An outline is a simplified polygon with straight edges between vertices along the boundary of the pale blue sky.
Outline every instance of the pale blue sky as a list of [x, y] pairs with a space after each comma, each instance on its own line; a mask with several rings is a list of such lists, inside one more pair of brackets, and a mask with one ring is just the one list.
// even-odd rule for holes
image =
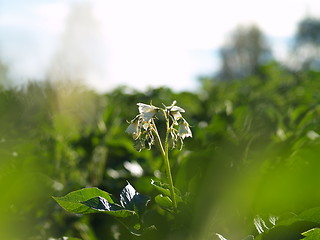
[[305, 15], [320, 16], [320, 2], [316, 0], [276, 0], [264, 1], [248, 0], [236, 1], [226, 0], [222, 1], [210, 0], [164, 0], [160, 1], [144, 0], [93, 0], [89, 1], [81, 0], [28, 0], [1, 0], [0, 5], [0, 58], [10, 65], [10, 76], [20, 83], [34, 78], [38, 79], [45, 78], [52, 71], [54, 63], [59, 62], [74, 78], [81, 79], [90, 86], [100, 91], [110, 90], [120, 84], [124, 84], [142, 89], [150, 86], [157, 87], [163, 85], [179, 90], [192, 90], [198, 85], [196, 80], [199, 75], [212, 75], [219, 65], [217, 51], [231, 31], [239, 24], [256, 23], [272, 42], [275, 53], [279, 58], [285, 58], [285, 43], [294, 34], [297, 22]]

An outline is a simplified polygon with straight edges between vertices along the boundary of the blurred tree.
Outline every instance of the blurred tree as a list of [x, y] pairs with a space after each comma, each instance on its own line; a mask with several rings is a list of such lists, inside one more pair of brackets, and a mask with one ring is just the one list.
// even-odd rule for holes
[[252, 74], [258, 73], [259, 66], [267, 62], [271, 59], [271, 51], [265, 38], [263, 34], [259, 28], [254, 25], [249, 26], [241, 26], [235, 29], [230, 38], [220, 50], [221, 62], [221, 68], [218, 74], [218, 77], [223, 80], [229, 80], [239, 78], [243, 78]]
[[298, 44], [310, 43], [316, 45], [320, 45], [320, 19], [310, 18], [304, 18], [299, 24], [298, 29], [296, 35], [296, 40]]
[[320, 70], [320, 19], [309, 17], [302, 19], [299, 24], [295, 36], [294, 43], [289, 63], [290, 67], [299, 71], [300, 70], [312, 69], [313, 70]]

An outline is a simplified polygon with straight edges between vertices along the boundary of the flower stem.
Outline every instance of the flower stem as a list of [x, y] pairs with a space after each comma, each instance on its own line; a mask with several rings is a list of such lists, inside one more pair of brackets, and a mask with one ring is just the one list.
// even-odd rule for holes
[[177, 208], [177, 204], [175, 196], [174, 189], [173, 181], [171, 171], [170, 164], [168, 156], [168, 145], [169, 145], [168, 141], [169, 129], [167, 129], [165, 144], [165, 154], [164, 158], [166, 169], [167, 175], [169, 182], [170, 191], [173, 204], [174, 210], [175, 212]]
[[153, 124], [154, 126], [154, 132], [158, 140], [162, 156], [164, 160], [166, 171], [169, 183], [169, 187], [174, 210], [176, 213], [177, 207], [177, 203], [174, 191], [174, 187], [173, 182], [170, 165], [168, 154], [169, 154], [168, 148], [169, 150], [169, 142], [170, 124], [169, 119], [164, 109], [163, 112], [166, 122], [166, 133], [165, 137], [164, 148], [161, 140], [161, 139], [155, 126], [155, 124]]

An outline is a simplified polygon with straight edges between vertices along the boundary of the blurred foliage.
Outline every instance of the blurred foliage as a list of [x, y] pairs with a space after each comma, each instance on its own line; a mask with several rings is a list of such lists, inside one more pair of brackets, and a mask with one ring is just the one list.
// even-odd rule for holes
[[[58, 86], [45, 82], [30, 83], [21, 89], [3, 89], [0, 93], [0, 159], [0, 239], [61, 239], [65, 236], [86, 240], [115, 239], [219, 239], [216, 232], [230, 240], [243, 239], [249, 235], [257, 236], [259, 232], [255, 227], [255, 219], [268, 219], [271, 215], [281, 219], [290, 219], [288, 215], [301, 216], [313, 223], [312, 227], [319, 227], [320, 223], [302, 212], [320, 205], [320, 195], [318, 189], [320, 164], [319, 160], [320, 106], [320, 72], [304, 71], [294, 74], [283, 69], [279, 64], [273, 62], [259, 67], [259, 75], [251, 75], [239, 81], [223, 82], [208, 78], [201, 79], [201, 88], [196, 92], [175, 92], [166, 88], [153, 89], [143, 92], [120, 88], [104, 95], [98, 94], [83, 87], [70, 83]], [[125, 133], [127, 122], [137, 114], [136, 103], [170, 104], [174, 100], [187, 112], [183, 115], [191, 125], [194, 138], [186, 139], [183, 151], [173, 150], [170, 156], [175, 184], [184, 194], [188, 193], [188, 203], [175, 219], [154, 203], [157, 192], [151, 184], [151, 178], [166, 181], [162, 160], [159, 151], [135, 151], [131, 137]], [[127, 180], [141, 193], [152, 197], [143, 221], [158, 228], [138, 237], [130, 234], [125, 227], [110, 216], [101, 214], [84, 216], [66, 213], [50, 196], [61, 196], [84, 187], [96, 187], [118, 197]], [[301, 228], [297, 236], [312, 236], [316, 231], [304, 233], [311, 228]], [[261, 239], [270, 239], [271, 233], [266, 232]], [[286, 226], [294, 227], [299, 221], [291, 221]]]

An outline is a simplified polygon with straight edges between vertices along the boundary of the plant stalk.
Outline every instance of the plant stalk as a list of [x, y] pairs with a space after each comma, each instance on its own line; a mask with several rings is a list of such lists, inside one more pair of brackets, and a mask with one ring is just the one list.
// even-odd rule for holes
[[172, 177], [170, 164], [168, 156], [168, 145], [169, 145], [168, 141], [169, 129], [168, 129], [166, 134], [165, 147], [165, 154], [164, 158], [166, 169], [167, 175], [169, 182], [170, 191], [173, 204], [174, 210], [175, 212], [177, 208], [177, 204], [175, 196], [174, 189], [173, 181]]
[[161, 153], [164, 160], [166, 171], [169, 183], [169, 187], [174, 210], [176, 213], [177, 207], [177, 203], [174, 190], [174, 186], [172, 177], [170, 164], [168, 154], [169, 156], [169, 141], [170, 125], [169, 118], [168, 118], [166, 113], [164, 109], [163, 112], [166, 122], [166, 133], [165, 137], [164, 148], [161, 139], [156, 128], [155, 124], [153, 122], [154, 128], [154, 132], [158, 140], [160, 148]]

